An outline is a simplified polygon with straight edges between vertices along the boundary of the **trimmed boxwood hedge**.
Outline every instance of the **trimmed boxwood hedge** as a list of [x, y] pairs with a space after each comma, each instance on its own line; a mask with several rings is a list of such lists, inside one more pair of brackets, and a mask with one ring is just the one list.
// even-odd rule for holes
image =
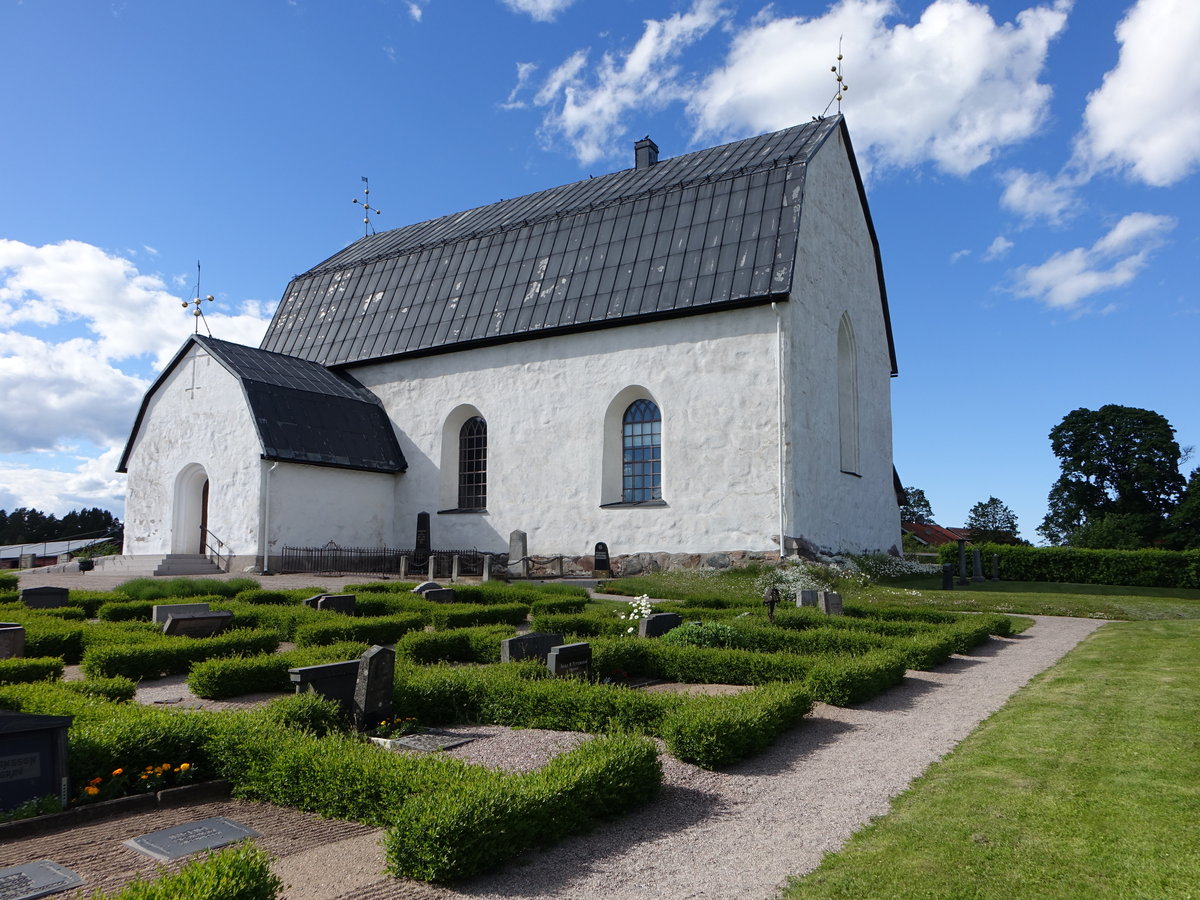
[[527, 603], [480, 605], [456, 604], [432, 604], [428, 620], [436, 630], [456, 629], [491, 624], [505, 624], [516, 625], [526, 621], [530, 607]]
[[39, 681], [50, 679], [56, 680], [62, 677], [64, 666], [62, 658], [48, 657], [18, 657], [14, 658], [0, 659], [0, 684], [12, 684]]
[[256, 847], [252, 840], [211, 853], [204, 857], [185, 863], [177, 873], [161, 873], [154, 881], [136, 878], [123, 888], [111, 893], [96, 891], [87, 900], [177, 900], [182, 897], [191, 900], [276, 900], [284, 886], [281, 880], [271, 872], [271, 856]]
[[131, 646], [106, 645], [91, 649], [83, 656], [82, 665], [84, 673], [90, 677], [124, 676], [135, 679], [156, 678], [166, 675], [187, 673], [193, 663], [214, 657], [247, 654], [255, 655], [273, 651], [279, 646], [278, 636], [270, 631], [238, 630], [208, 638], [166, 637]]
[[212, 658], [193, 664], [188, 676], [188, 687], [195, 695], [208, 699], [221, 699], [253, 693], [291, 690], [293, 686], [289, 674], [290, 668], [356, 659], [368, 649], [368, 644], [360, 642], [344, 642], [335, 644], [253, 656], [231, 656]]
[[793, 684], [772, 684], [734, 696], [693, 697], [666, 719], [661, 734], [675, 756], [709, 769], [725, 766], [760, 752], [773, 743], [785, 731], [797, 725], [812, 708], [812, 698], [803, 687]]
[[574, 635], [586, 638], [604, 636], [614, 637], [626, 634], [631, 622], [617, 618], [612, 613], [597, 612], [591, 613], [587, 612], [574, 614], [538, 612], [531, 617], [531, 627], [533, 631]]
[[97, 611], [97, 618], [106, 621], [122, 621], [137, 620], [148, 621], [152, 619], [153, 607], [157, 605], [157, 601], [128, 600], [126, 601], [110, 601], [101, 605]]
[[395, 649], [398, 655], [420, 664], [444, 662], [480, 663], [498, 663], [501, 657], [500, 648], [501, 641], [515, 635], [516, 629], [511, 625], [491, 625], [430, 632], [410, 632], [396, 642]]
[[422, 629], [426, 623], [419, 614], [405, 614], [379, 617], [359, 618], [328, 612], [318, 612], [325, 620], [299, 625], [295, 630], [294, 641], [298, 647], [325, 645], [348, 641], [356, 641], [382, 645], [393, 644], [406, 633]]

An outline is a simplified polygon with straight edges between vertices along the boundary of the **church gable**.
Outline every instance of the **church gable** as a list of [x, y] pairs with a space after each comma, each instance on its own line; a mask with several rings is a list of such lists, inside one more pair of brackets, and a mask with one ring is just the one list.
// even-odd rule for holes
[[291, 282], [262, 345], [266, 349], [336, 366], [745, 306], [785, 298], [790, 291], [807, 162], [842, 125], [840, 116], [651, 164], [647, 157], [638, 167], [363, 238]]
[[117, 471], [124, 471], [154, 395], [188, 357], [191, 347], [199, 346], [236, 379], [241, 388], [249, 413], [255, 424], [263, 459], [391, 473], [404, 471], [406, 463], [384, 409], [368, 390], [311, 362], [193, 334], [146, 395]]

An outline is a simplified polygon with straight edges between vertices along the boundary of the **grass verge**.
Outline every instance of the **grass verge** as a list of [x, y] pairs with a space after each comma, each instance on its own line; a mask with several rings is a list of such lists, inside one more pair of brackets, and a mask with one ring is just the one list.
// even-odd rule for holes
[[894, 802], [891, 813], [860, 830], [840, 852], [828, 855], [815, 872], [794, 881], [781, 896], [787, 900], [819, 898], [1023, 898], [1200, 898], [1200, 731], [1195, 712], [1200, 699], [1200, 621], [1131, 623], [1107, 626], [1023, 690]]

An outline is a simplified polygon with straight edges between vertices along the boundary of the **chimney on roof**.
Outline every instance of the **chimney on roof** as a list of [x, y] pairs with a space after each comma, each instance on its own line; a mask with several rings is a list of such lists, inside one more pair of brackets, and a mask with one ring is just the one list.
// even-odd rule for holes
[[641, 140], [635, 143], [635, 168], [639, 170], [649, 168], [657, 163], [659, 148], [648, 135]]

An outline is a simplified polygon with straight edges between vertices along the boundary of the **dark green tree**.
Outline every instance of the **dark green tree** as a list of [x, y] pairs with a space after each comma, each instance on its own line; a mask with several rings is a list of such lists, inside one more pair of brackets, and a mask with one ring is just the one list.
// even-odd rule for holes
[[900, 509], [900, 517], [902, 522], [910, 522], [922, 524], [934, 524], [934, 515], [931, 506], [922, 489], [907, 486], [903, 488], [907, 501]]
[[[1052, 544], [1073, 543], [1077, 531], [1081, 540], [1094, 543], [1102, 535], [1118, 535], [1122, 545], [1149, 546], [1161, 537], [1167, 516], [1172, 512], [1185, 485], [1178, 469], [1182, 455], [1173, 430], [1166, 418], [1154, 411], [1109, 404], [1097, 410], [1076, 409], [1050, 431], [1051, 448], [1060, 461], [1061, 473], [1049, 492], [1049, 510], [1038, 531]], [[1085, 526], [1093, 526], [1112, 515], [1122, 516], [1107, 525], [1080, 532]]]
[[1191, 472], [1185, 489], [1179, 503], [1172, 512], [1167, 522], [1167, 534], [1166, 545], [1173, 549], [1200, 549], [1200, 467]]
[[986, 500], [975, 504], [970, 510], [966, 525], [971, 534], [971, 542], [975, 544], [987, 543], [1010, 544], [1023, 543], [1018, 536], [1017, 517], [1009, 507], [996, 497], [991, 496]]

